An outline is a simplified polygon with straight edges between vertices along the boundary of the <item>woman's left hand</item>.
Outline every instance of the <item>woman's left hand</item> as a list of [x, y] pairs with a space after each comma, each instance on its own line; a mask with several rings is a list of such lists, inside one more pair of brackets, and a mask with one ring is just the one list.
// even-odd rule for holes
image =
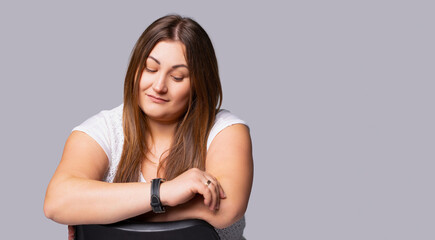
[[197, 168], [191, 168], [170, 181], [164, 182], [160, 187], [160, 199], [165, 206], [173, 207], [187, 202], [193, 198], [197, 194], [204, 196], [204, 203], [210, 210], [215, 211], [219, 209], [221, 199], [226, 198], [226, 196], [218, 180], [210, 174]]

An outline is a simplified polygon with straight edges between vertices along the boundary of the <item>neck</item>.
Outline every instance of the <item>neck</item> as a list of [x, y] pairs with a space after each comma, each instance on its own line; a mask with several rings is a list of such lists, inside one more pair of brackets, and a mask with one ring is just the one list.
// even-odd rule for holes
[[160, 122], [149, 119], [148, 122], [149, 129], [150, 133], [147, 137], [148, 138], [148, 142], [155, 147], [160, 148], [165, 148], [165, 149], [169, 148], [174, 136], [177, 124], [177, 122], [170, 123]]

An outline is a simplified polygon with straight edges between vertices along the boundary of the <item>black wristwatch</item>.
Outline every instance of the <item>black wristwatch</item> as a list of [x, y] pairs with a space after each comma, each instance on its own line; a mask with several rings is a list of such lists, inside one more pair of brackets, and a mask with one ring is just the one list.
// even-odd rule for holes
[[150, 204], [154, 213], [163, 213], [165, 212], [165, 208], [162, 204], [160, 198], [160, 184], [166, 180], [161, 178], [160, 178], [156, 178], [151, 180], [151, 197]]

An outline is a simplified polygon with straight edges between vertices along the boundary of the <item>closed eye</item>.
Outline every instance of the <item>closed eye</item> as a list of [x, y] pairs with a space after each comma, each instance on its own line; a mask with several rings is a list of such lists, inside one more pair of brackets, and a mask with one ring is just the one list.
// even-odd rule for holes
[[153, 72], [151, 73], [157, 72], [157, 70], [149, 69], [150, 68], [146, 68], [144, 69], [148, 72]]
[[179, 77], [171, 76], [175, 79], [173, 80], [179, 81], [181, 81], [185, 78], [183, 77]]

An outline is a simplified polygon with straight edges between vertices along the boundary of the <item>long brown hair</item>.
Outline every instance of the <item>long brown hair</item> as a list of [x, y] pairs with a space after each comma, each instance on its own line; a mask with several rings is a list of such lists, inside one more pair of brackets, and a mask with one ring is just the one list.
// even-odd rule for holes
[[188, 108], [178, 122], [173, 140], [166, 158], [162, 159], [158, 168], [158, 175], [169, 180], [174, 178], [189, 169], [194, 167], [205, 170], [205, 164], [207, 139], [214, 122], [216, 114], [220, 108], [222, 101], [222, 90], [219, 76], [216, 56], [210, 39], [204, 29], [194, 20], [176, 15], [168, 15], [157, 20], [150, 25], [139, 38], [132, 52], [130, 61], [125, 78], [123, 116], [124, 144], [120, 162], [113, 182], [135, 182], [139, 181], [141, 163], [148, 151], [148, 147], [145, 136], [148, 130], [147, 117], [139, 106], [139, 83], [141, 75], [145, 68], [146, 60], [154, 47], [158, 42], [166, 40], [179, 41], [185, 45], [185, 56], [189, 70], [191, 85]]

